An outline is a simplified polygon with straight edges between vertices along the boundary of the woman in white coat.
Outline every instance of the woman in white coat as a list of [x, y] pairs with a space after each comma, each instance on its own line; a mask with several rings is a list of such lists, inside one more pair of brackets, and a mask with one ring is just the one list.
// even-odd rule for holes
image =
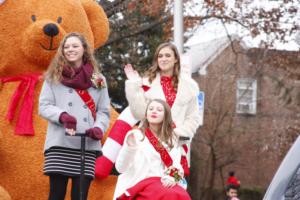
[[139, 120], [143, 119], [147, 103], [150, 100], [156, 98], [164, 100], [168, 103], [171, 108], [172, 115], [176, 128], [174, 130], [177, 136], [182, 136], [192, 138], [194, 135], [199, 125], [200, 119], [197, 96], [199, 92], [199, 89], [197, 83], [189, 77], [185, 76], [184, 74], [180, 74], [180, 58], [176, 47], [170, 43], [162, 43], [157, 49], [154, 56], [152, 67], [149, 68], [145, 77], [141, 78], [135, 69], [129, 64], [125, 66], [125, 73], [128, 79], [125, 86], [126, 94], [130, 109], [134, 117]]
[[146, 109], [146, 119], [143, 121], [141, 129], [134, 129], [128, 132], [116, 162], [116, 168], [121, 174], [118, 178], [114, 198], [119, 200], [140, 199], [163, 200], [161, 199], [184, 200], [189, 200], [190, 198], [187, 192], [182, 187], [178, 185], [179, 181], [183, 178], [183, 170], [180, 161], [181, 156], [180, 149], [177, 142], [178, 138], [173, 131], [171, 113], [168, 105], [164, 100], [156, 99], [150, 102]]
[[[176, 47], [170, 43], [162, 43], [157, 49], [154, 56], [152, 67], [147, 71], [147, 75], [142, 78], [139, 75], [136, 70], [134, 70], [130, 64], [125, 66], [125, 72], [128, 79], [125, 86], [126, 94], [130, 109], [133, 115], [136, 119], [143, 119], [147, 103], [152, 99], [161, 99], [166, 101], [171, 108], [171, 111], [174, 124], [174, 132], [179, 137], [189, 138], [191, 140], [196, 132], [200, 122], [200, 117], [197, 96], [199, 92], [197, 83], [190, 78], [180, 73], [180, 57]], [[188, 174], [188, 169], [186, 160], [181, 162], [184, 166], [185, 174]], [[185, 154], [184, 149], [181, 153]], [[186, 159], [183, 155], [182, 159]]]

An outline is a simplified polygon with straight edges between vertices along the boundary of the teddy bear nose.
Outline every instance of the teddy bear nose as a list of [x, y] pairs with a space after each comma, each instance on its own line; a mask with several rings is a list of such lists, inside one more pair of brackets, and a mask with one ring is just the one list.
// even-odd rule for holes
[[58, 27], [53, 23], [49, 23], [45, 25], [43, 29], [44, 33], [49, 36], [52, 37], [56, 36], [57, 34], [58, 36], [59, 31]]

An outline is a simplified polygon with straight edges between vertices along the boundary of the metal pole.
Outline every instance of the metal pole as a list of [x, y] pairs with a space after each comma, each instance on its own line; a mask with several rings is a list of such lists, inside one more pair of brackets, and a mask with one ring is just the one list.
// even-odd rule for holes
[[184, 53], [183, 52], [183, 5], [182, 0], [175, 0], [174, 11], [174, 42], [176, 46], [177, 47], [180, 54]]
[[81, 166], [80, 181], [80, 200], [83, 200], [84, 198], [83, 185], [84, 179], [84, 175], [85, 155], [85, 134], [83, 135], [81, 135]]

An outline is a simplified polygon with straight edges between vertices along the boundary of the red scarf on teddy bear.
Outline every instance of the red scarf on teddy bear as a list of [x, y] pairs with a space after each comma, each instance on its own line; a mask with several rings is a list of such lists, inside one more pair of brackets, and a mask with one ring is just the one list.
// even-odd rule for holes
[[20, 135], [34, 136], [33, 120], [32, 113], [33, 115], [34, 97], [34, 93], [35, 87], [37, 83], [41, 76], [42, 75], [38, 73], [36, 74], [22, 75], [18, 76], [6, 77], [0, 77], [0, 83], [3, 84], [9, 82], [20, 82], [13, 95], [11, 98], [6, 117], [8, 120], [10, 122], [14, 120], [16, 112], [16, 110], [20, 105], [19, 113], [16, 118], [15, 134]]

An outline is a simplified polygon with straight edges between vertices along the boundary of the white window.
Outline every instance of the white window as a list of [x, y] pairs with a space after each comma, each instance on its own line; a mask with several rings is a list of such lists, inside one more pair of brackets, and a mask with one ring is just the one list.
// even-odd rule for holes
[[242, 78], [237, 80], [237, 95], [236, 112], [242, 114], [256, 114], [257, 96], [257, 82], [255, 79], [247, 78]]

